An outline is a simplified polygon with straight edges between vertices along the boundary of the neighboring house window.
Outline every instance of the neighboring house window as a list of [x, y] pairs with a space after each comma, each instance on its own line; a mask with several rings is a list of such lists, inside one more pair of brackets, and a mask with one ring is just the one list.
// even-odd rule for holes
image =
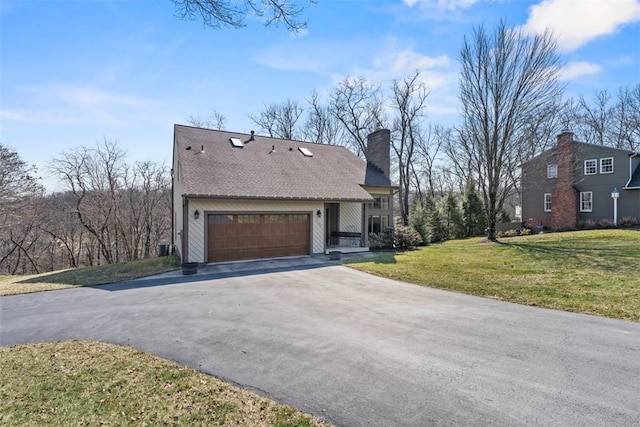
[[592, 212], [593, 206], [593, 193], [591, 192], [581, 192], [580, 195], [580, 211], [583, 212]]
[[602, 174], [613, 173], [613, 159], [614, 158], [611, 157], [607, 158], [601, 158], [600, 161], [600, 173]]
[[597, 173], [597, 159], [588, 159], [590, 160], [585, 160], [584, 165], [584, 174], [587, 175], [592, 175]]
[[547, 168], [547, 178], [557, 178], [557, 165], [555, 164], [551, 165], [548, 165]]
[[545, 193], [544, 196], [544, 211], [546, 212], [550, 212], [551, 210], [552, 193]]

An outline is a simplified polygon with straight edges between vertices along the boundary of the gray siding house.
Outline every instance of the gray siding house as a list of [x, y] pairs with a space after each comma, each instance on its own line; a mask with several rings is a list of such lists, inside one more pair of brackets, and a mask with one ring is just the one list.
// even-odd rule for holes
[[[554, 230], [576, 229], [581, 223], [604, 221], [614, 222], [614, 213], [618, 222], [625, 217], [640, 220], [640, 154], [636, 152], [574, 141], [573, 133], [565, 132], [558, 136], [557, 146], [522, 164], [522, 221], [532, 227], [541, 225]], [[612, 196], [615, 189], [619, 195], [615, 202]]]
[[179, 125], [174, 125], [172, 177], [173, 247], [183, 262], [201, 263], [327, 253], [333, 250], [344, 252], [368, 251], [368, 233], [380, 231], [393, 223], [393, 186], [390, 179], [390, 131], [384, 129], [371, 133], [368, 138], [367, 161], [361, 159], [344, 147], [280, 139]]

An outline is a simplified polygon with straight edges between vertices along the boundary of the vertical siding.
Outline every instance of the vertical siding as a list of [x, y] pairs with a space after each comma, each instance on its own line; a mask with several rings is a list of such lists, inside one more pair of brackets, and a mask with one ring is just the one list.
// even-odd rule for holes
[[[294, 201], [261, 201], [239, 200], [221, 200], [189, 199], [188, 226], [189, 230], [188, 253], [189, 262], [206, 262], [204, 250], [205, 246], [205, 230], [206, 212], [298, 212], [310, 215], [312, 234], [312, 253], [322, 253], [324, 249], [324, 216], [317, 218], [316, 210], [324, 211], [324, 204], [320, 202]], [[196, 209], [201, 213], [198, 220], [194, 219], [193, 213]]]
[[183, 208], [182, 204], [183, 202], [182, 197], [183, 189], [181, 175], [181, 171], [179, 166], [179, 162], [175, 160], [177, 157], [174, 152], [174, 159], [173, 170], [174, 172], [172, 185], [173, 187], [173, 231], [172, 229], [174, 249], [181, 258], [183, 256], [182, 252], [183, 224]]
[[361, 232], [362, 222], [362, 203], [340, 203], [340, 222], [339, 227], [340, 231], [344, 231]]

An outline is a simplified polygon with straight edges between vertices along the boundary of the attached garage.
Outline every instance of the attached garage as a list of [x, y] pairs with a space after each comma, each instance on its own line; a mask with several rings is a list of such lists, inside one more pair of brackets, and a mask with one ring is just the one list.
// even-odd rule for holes
[[227, 214], [212, 213], [207, 215], [207, 262], [213, 262], [301, 255], [310, 255], [311, 241], [310, 215], [299, 213], [241, 213]]

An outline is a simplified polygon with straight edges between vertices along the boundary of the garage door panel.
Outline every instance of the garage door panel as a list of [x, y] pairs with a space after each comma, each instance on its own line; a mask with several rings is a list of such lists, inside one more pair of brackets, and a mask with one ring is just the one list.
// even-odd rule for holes
[[252, 259], [309, 254], [310, 242], [309, 214], [245, 214], [223, 215], [214, 214], [209, 216], [208, 223], [208, 262], [214, 262], [247, 259]]

